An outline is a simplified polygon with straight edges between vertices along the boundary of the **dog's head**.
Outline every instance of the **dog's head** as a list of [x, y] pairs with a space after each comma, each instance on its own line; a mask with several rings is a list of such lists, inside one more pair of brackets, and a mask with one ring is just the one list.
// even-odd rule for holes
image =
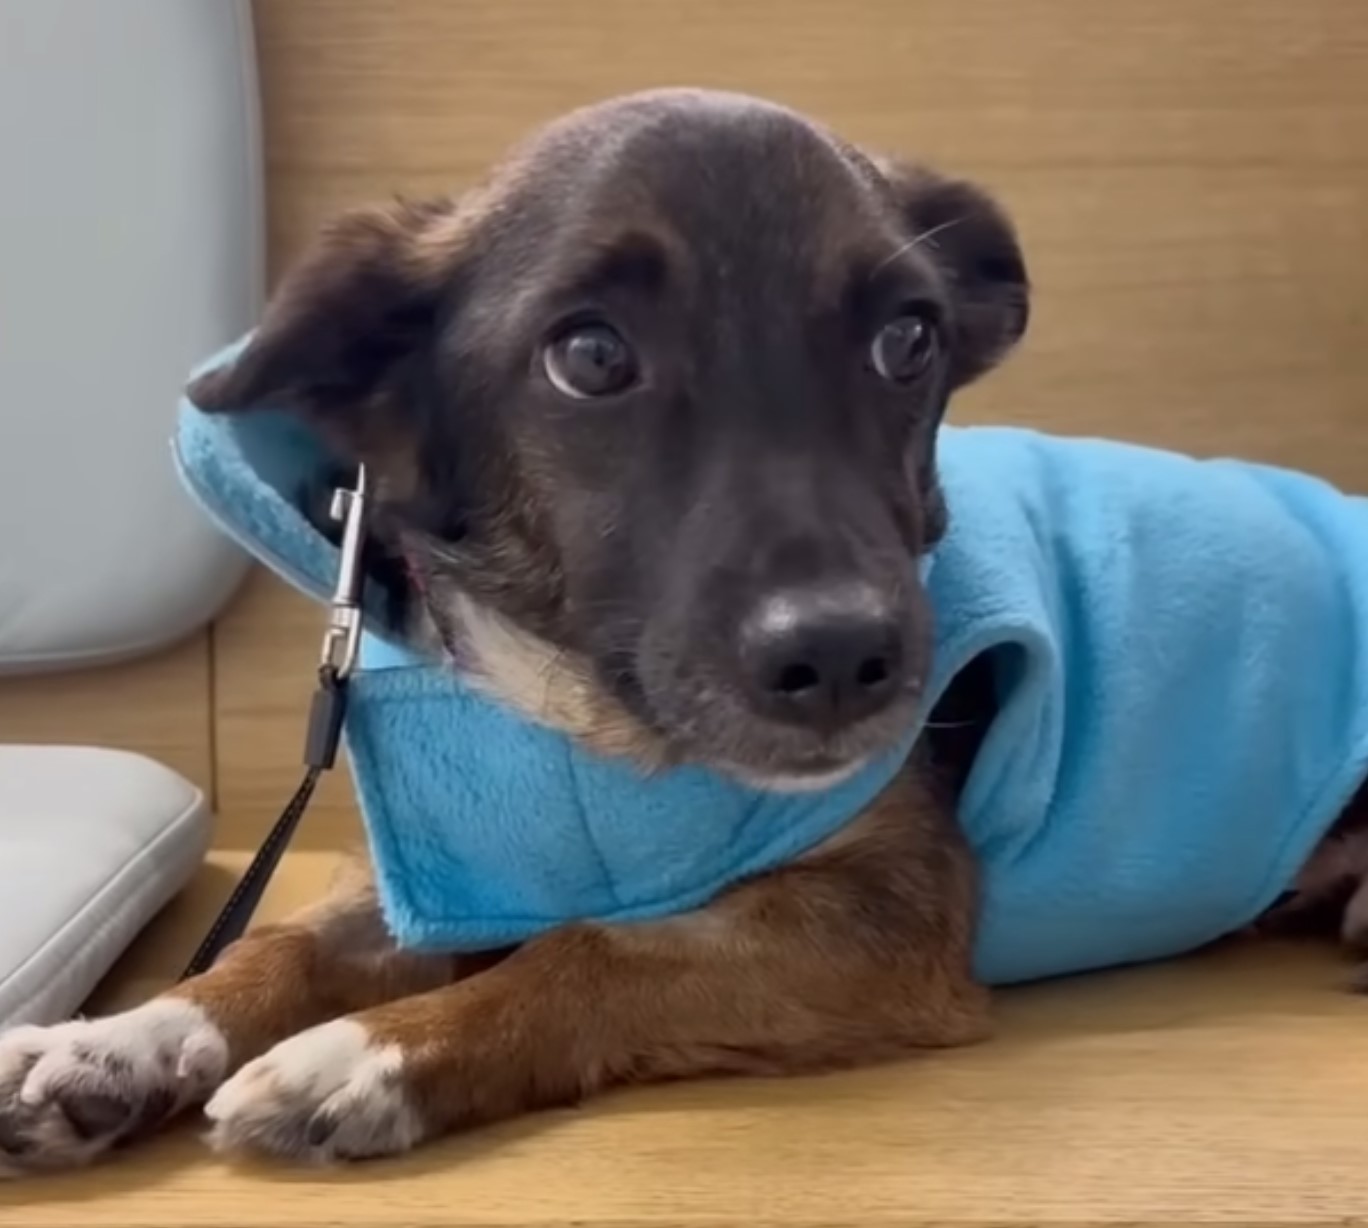
[[453, 202], [382, 207], [342, 216], [283, 281], [256, 335], [234, 363], [193, 385], [191, 398], [208, 413], [283, 406], [305, 416], [344, 456], [366, 462], [379, 491], [373, 532], [414, 574], [425, 615], [457, 662], [507, 699], [608, 749], [656, 747], [668, 759], [707, 763], [747, 778], [799, 787], [851, 770], [906, 729], [928, 666], [930, 619], [916, 564], [945, 528], [934, 463], [935, 435], [950, 393], [996, 363], [1025, 330], [1028, 298], [1025, 268], [1009, 222], [980, 190], [913, 167], [877, 161], [788, 110], [753, 99], [698, 91], [653, 91], [576, 112], [537, 134], [480, 188]]

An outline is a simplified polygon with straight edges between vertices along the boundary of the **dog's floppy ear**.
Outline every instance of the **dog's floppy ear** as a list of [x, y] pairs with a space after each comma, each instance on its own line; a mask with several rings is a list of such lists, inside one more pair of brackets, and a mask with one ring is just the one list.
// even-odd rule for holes
[[882, 159], [876, 164], [892, 189], [907, 226], [909, 240], [932, 257], [948, 281], [954, 306], [954, 321], [952, 381], [956, 387], [968, 383], [1000, 362], [1025, 332], [1029, 315], [1030, 287], [1025, 263], [1013, 226], [1001, 208], [983, 190], [967, 182], [945, 178], [923, 167]]
[[453, 203], [397, 204], [348, 212], [329, 225], [284, 279], [268, 305], [258, 330], [232, 362], [201, 375], [187, 389], [189, 400], [206, 413], [231, 413], [266, 407], [300, 412], [326, 429], [346, 434], [360, 427], [359, 419], [384, 389], [395, 382], [432, 333], [463, 243], [463, 226]]

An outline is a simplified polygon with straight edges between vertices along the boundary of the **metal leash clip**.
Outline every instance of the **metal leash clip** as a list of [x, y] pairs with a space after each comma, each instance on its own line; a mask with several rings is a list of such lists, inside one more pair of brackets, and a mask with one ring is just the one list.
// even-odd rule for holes
[[347, 700], [347, 683], [358, 659], [363, 620], [362, 596], [364, 576], [365, 520], [368, 490], [365, 466], [357, 468], [354, 487], [334, 490], [330, 514], [343, 525], [337, 577], [321, 648], [317, 687], [310, 708], [304, 760], [307, 766], [325, 771], [333, 766], [338, 749]]
[[358, 659], [362, 627], [363, 563], [367, 482], [365, 468], [360, 467], [353, 488], [335, 490], [331, 506], [332, 517], [344, 525], [337, 579], [322, 645], [317, 684], [310, 707], [304, 756], [305, 775], [184, 971], [182, 979], [206, 972], [226, 946], [237, 939], [245, 930], [311, 798], [321, 774], [335, 766], [348, 700], [348, 679]]
[[323, 639], [320, 657], [320, 667], [331, 670], [336, 679], [344, 679], [353, 671], [358, 656], [362, 626], [361, 588], [366, 504], [368, 493], [366, 468], [360, 465], [357, 470], [354, 488], [337, 488], [333, 494], [330, 510], [332, 518], [343, 525], [337, 580], [329, 608], [328, 623]]

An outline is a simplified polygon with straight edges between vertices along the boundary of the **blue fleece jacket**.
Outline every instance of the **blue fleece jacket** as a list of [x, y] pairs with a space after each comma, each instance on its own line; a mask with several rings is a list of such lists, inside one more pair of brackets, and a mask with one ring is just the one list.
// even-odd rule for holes
[[[1194, 948], [1250, 922], [1282, 892], [1368, 770], [1368, 503], [1305, 475], [1233, 461], [1201, 461], [1134, 446], [1001, 428], [944, 429], [939, 462], [952, 523], [928, 579], [938, 632], [926, 710], [973, 657], [991, 655], [1001, 704], [966, 783], [959, 814], [985, 874], [975, 965], [985, 982], [1006, 983], [1162, 957]], [[516, 942], [571, 919], [633, 920], [693, 908], [733, 881], [795, 857], [847, 824], [897, 772], [919, 731], [842, 785], [821, 793], [781, 794], [752, 789], [698, 767], [645, 775], [629, 764], [586, 755], [563, 736], [502, 708], [401, 647], [369, 635], [353, 691], [345, 741], [380, 881], [385, 916], [400, 943], [417, 948], [471, 949]], [[289, 498], [321, 455], [298, 423], [272, 411], [212, 419], [184, 403], [175, 443], [188, 489], [223, 527], [284, 578], [321, 600], [331, 589], [337, 555]]]

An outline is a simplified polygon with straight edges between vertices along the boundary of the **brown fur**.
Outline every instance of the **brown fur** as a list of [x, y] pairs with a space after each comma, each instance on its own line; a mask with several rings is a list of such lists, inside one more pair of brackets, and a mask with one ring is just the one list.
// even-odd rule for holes
[[782, 1074], [875, 1061], [916, 1049], [973, 1043], [988, 1035], [988, 995], [969, 978], [974, 883], [961, 838], [917, 771], [908, 771], [842, 836], [784, 870], [738, 887], [697, 913], [657, 923], [615, 927], [587, 925], [556, 931], [486, 965], [402, 955], [384, 937], [372, 887], [350, 875], [327, 902], [280, 926], [262, 928], [235, 945], [215, 969], [171, 991], [200, 1005], [229, 1032], [235, 1067], [306, 1027], [352, 1011], [378, 1045], [398, 1045], [406, 1056], [402, 1077], [432, 1134], [583, 1097], [613, 1085], [716, 1074]]
[[192, 1001], [207, 1011], [225, 1033], [234, 1069], [289, 1036], [323, 1021], [437, 987], [465, 973], [472, 964], [453, 957], [422, 957], [398, 951], [385, 932], [368, 864], [358, 860], [349, 862], [335, 880], [326, 897], [281, 924], [258, 926], [230, 947], [209, 972], [170, 989], [167, 996]]

